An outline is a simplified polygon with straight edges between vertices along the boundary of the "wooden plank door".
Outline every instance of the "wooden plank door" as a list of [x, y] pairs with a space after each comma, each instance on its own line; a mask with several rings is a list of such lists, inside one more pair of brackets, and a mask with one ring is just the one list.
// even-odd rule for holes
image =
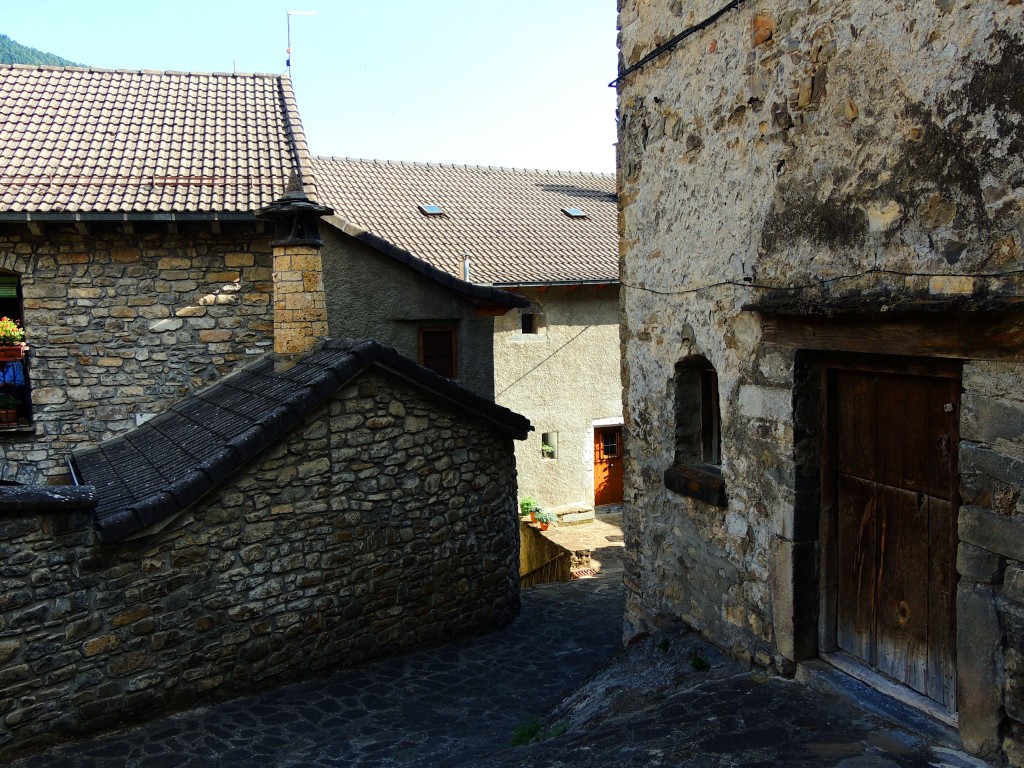
[[956, 535], [953, 512], [956, 507], [959, 378], [853, 370], [833, 370], [834, 486], [836, 516], [835, 646], [901, 683], [955, 711], [955, 560]]
[[595, 506], [622, 503], [623, 497], [622, 426], [594, 428], [594, 482]]

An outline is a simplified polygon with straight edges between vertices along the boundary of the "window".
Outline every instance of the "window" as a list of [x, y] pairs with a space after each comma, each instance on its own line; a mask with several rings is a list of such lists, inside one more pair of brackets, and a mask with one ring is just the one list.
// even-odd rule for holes
[[435, 326], [419, 328], [419, 363], [425, 367], [443, 376], [453, 379], [457, 379], [457, 339], [456, 328], [449, 326]]
[[674, 386], [676, 427], [674, 464], [665, 474], [666, 485], [675, 492], [721, 506], [726, 505], [725, 488], [721, 473], [721, 427], [718, 378], [714, 368], [704, 357], [693, 357], [676, 364]]
[[541, 453], [543, 459], [557, 459], [557, 442], [558, 434], [555, 432], [542, 433], [541, 444]]
[[522, 334], [535, 335], [541, 333], [543, 317], [541, 314], [533, 312], [524, 312], [522, 315]]
[[[31, 420], [31, 404], [27, 362], [16, 349], [2, 351], [10, 354], [0, 354], [0, 430], [15, 429], [19, 427], [28, 427]], [[19, 326], [24, 327], [23, 321], [20, 278], [14, 273], [0, 272], [0, 316], [15, 321]]]

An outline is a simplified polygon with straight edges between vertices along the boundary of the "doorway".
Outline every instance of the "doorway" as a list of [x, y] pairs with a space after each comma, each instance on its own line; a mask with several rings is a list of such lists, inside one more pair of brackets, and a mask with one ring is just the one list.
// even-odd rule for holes
[[622, 441], [623, 427], [619, 426], [594, 427], [594, 505], [599, 506], [622, 503], [624, 497], [623, 490], [623, 448]]
[[836, 653], [928, 698], [948, 713], [956, 712], [955, 613], [959, 415], [961, 364], [942, 361], [848, 358], [828, 361], [823, 368], [825, 435], [822, 459], [822, 630], [819, 641], [822, 654]]

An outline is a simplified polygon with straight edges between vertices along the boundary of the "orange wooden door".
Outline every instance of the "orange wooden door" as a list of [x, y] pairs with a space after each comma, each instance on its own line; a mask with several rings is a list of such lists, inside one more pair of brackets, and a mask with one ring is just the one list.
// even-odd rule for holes
[[622, 426], [595, 428], [594, 433], [594, 480], [595, 506], [622, 503], [623, 497]]

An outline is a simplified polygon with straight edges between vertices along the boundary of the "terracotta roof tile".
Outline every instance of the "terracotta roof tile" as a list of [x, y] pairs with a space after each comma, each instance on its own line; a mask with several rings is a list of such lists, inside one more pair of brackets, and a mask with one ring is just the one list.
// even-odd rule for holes
[[[316, 157], [311, 160], [321, 202], [335, 209], [336, 215], [452, 275], [461, 276], [463, 259], [470, 258], [472, 282], [500, 285], [618, 280], [617, 206], [615, 175]], [[417, 206], [429, 203], [440, 205], [443, 215], [425, 215]], [[562, 211], [570, 206], [584, 210], [587, 218], [572, 219]]]
[[269, 204], [285, 192], [293, 171], [304, 177], [306, 194], [315, 199], [307, 146], [288, 77], [262, 74], [217, 74], [108, 70], [7, 65], [0, 69], [0, 212], [103, 212], [128, 211], [193, 212], [249, 212]]

